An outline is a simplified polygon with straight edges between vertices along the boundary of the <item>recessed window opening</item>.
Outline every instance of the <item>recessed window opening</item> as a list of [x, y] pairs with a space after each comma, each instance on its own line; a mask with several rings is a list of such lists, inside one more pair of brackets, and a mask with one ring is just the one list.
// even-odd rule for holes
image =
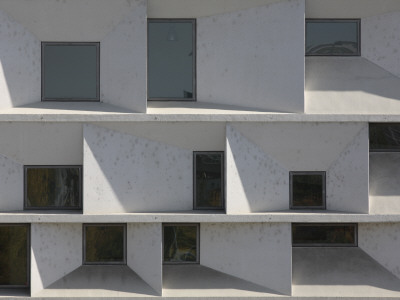
[[194, 264], [199, 263], [199, 224], [163, 224], [163, 260], [164, 264]]
[[369, 146], [370, 152], [400, 152], [400, 123], [369, 123]]
[[316, 172], [312, 171], [307, 171], [301, 172], [293, 171], [289, 173], [290, 191], [290, 209], [326, 209], [326, 185], [325, 172], [321, 171]]

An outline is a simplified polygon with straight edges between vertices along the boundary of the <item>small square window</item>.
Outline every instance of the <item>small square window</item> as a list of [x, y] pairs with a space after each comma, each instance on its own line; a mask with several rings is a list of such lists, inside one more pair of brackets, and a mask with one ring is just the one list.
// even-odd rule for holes
[[99, 43], [80, 43], [44, 42], [42, 44], [42, 101], [99, 101]]
[[84, 251], [83, 264], [126, 264], [126, 224], [84, 224], [83, 227], [84, 236], [83, 241]]
[[309, 247], [316, 246], [337, 246], [341, 247], [348, 246], [357, 246], [357, 224], [344, 224], [336, 223], [332, 224], [328, 223], [294, 223], [292, 226], [292, 246], [305, 246]]
[[194, 209], [224, 209], [224, 175], [224, 168], [223, 163], [224, 157], [223, 152], [193, 152], [194, 174]]
[[400, 123], [369, 123], [369, 146], [371, 152], [396, 152], [400, 151]]
[[82, 208], [82, 168], [79, 166], [25, 166], [25, 209], [67, 209], [69, 210]]
[[30, 252], [30, 226], [27, 224], [0, 224], [0, 288], [23, 288], [29, 286], [30, 258], [29, 254]]
[[290, 188], [290, 209], [326, 209], [325, 192], [325, 172], [290, 172], [289, 176]]
[[194, 19], [153, 19], [148, 21], [148, 100], [196, 100], [195, 76], [196, 48], [196, 23]]
[[199, 224], [163, 224], [163, 260], [165, 264], [182, 264], [199, 263]]
[[306, 55], [319, 56], [360, 56], [360, 19], [306, 19], [306, 43], [305, 48]]

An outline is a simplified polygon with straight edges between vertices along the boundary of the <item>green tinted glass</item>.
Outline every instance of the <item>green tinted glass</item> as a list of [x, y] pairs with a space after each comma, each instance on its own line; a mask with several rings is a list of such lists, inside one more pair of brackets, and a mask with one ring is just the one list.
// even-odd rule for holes
[[164, 239], [163, 243], [164, 253], [164, 262], [179, 263], [194, 263], [198, 262], [198, 247], [197, 243], [198, 225], [182, 225], [176, 226], [164, 225]]

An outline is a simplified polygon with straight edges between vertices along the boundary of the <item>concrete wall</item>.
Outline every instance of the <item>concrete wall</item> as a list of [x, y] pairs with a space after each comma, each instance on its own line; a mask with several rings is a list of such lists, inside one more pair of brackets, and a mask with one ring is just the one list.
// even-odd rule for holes
[[176, 211], [189, 210], [193, 209], [192, 194], [192, 152], [187, 150], [161, 143], [121, 133], [111, 130], [91, 125], [84, 125], [84, 213], [140, 212], [161, 211]]
[[199, 102], [209, 102], [221, 104], [227, 104], [278, 111], [303, 112], [304, 102], [302, 97], [304, 86], [304, 0], [285, 0], [280, 2], [239, 11], [197, 19], [197, 93]]
[[0, 190], [2, 191], [0, 195], [0, 211], [8, 211], [23, 210], [23, 200], [24, 194], [23, 187], [24, 177], [23, 165], [5, 156], [0, 154]]
[[54, 282], [71, 272], [82, 264], [82, 224], [31, 224], [31, 294], [33, 295], [47, 287]]
[[358, 245], [368, 254], [397, 277], [400, 278], [400, 253], [398, 250], [400, 247], [400, 241], [399, 237], [400, 231], [400, 223], [379, 223], [381, 224], [373, 223], [360, 223], [358, 226]]
[[400, 153], [370, 153], [369, 158], [369, 189], [370, 209], [370, 213], [383, 214], [396, 214], [400, 213], [400, 184], [399, 180], [400, 176]]
[[127, 226], [127, 265], [133, 270], [160, 295], [162, 294], [162, 225], [159, 223], [129, 223]]
[[201, 252], [200, 264], [263, 286], [282, 294], [291, 295], [291, 228], [290, 224], [258, 223], [222, 224], [202, 223], [200, 227], [200, 254]]

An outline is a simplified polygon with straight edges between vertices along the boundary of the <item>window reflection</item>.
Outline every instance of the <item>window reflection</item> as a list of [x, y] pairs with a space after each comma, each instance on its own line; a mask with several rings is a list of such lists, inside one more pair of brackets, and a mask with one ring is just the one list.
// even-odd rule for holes
[[194, 263], [198, 262], [198, 225], [164, 225], [163, 235], [164, 251], [164, 262], [175, 263]]

